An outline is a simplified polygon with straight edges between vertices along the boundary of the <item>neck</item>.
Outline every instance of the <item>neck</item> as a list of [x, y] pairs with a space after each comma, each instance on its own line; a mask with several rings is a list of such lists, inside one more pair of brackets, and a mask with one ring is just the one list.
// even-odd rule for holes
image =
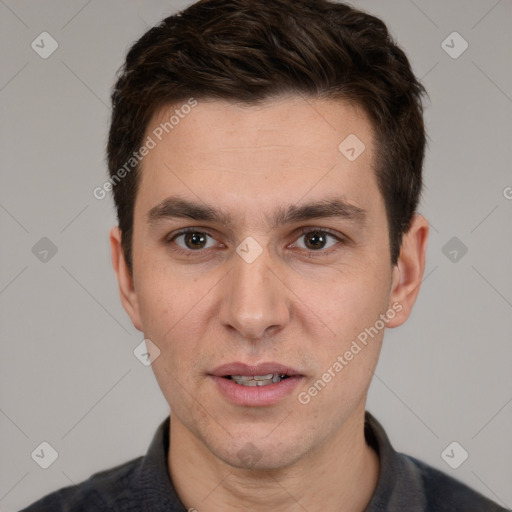
[[168, 465], [174, 487], [183, 504], [190, 510], [205, 512], [250, 510], [256, 512], [272, 510], [279, 512], [342, 510], [346, 512], [362, 512], [370, 500], [377, 483], [379, 471], [378, 455], [366, 443], [364, 436], [364, 405], [360, 412], [347, 420], [334, 436], [292, 465], [274, 470], [262, 470], [240, 469], [227, 464], [218, 458], [176, 418], [171, 416], [169, 457]]

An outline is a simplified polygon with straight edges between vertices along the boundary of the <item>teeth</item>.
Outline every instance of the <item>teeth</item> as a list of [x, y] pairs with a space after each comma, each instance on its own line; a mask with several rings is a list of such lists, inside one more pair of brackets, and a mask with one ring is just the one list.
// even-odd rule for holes
[[275, 375], [273, 374], [267, 374], [269, 375], [261, 376], [253, 376], [254, 380], [260, 381], [264, 380], [273, 379], [271, 378]]
[[232, 375], [231, 378], [234, 382], [238, 384], [252, 387], [257, 386], [262, 386], [274, 383], [280, 382], [285, 376], [285, 374], [279, 374], [270, 374], [259, 376], [250, 376]]

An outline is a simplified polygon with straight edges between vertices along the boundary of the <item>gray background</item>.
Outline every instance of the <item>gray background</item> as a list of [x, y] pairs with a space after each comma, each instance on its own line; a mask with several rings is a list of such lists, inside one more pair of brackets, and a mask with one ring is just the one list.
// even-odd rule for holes
[[[116, 223], [111, 199], [95, 200], [91, 191], [104, 182], [106, 169], [104, 153], [109, 117], [109, 91], [128, 46], [165, 14], [184, 7], [191, 2], [135, 1], [47, 1], [1, 0], [0, 5], [1, 63], [0, 96], [2, 186], [0, 190], [1, 255], [0, 262], [1, 350], [0, 365], [0, 511], [15, 511], [51, 490], [83, 480], [91, 474], [144, 453], [158, 423], [167, 415], [167, 406], [151, 372], [132, 353], [144, 336], [133, 328], [120, 303], [109, 254], [108, 229]], [[371, 389], [368, 408], [385, 426], [396, 448], [418, 457], [465, 482], [500, 503], [512, 507], [512, 418], [511, 267], [512, 151], [511, 1], [376, 0], [353, 3], [383, 18], [409, 56], [416, 74], [422, 78], [432, 98], [425, 113], [430, 139], [425, 171], [426, 187], [421, 209], [432, 225], [424, 283], [411, 319], [405, 326], [387, 332], [383, 353]], [[47, 470], [39, 468], [30, 454], [44, 440], [57, 450], [59, 457]], [[48, 59], [42, 59], [30, 46], [43, 30], [49, 32], [60, 46]], [[454, 440], [469, 452], [469, 458], [455, 470], [447, 465], [440, 454]], [[456, 30], [470, 45], [456, 60], [446, 53], [441, 43]], [[31, 249], [44, 236], [56, 245], [58, 253], [41, 262]], [[453, 51], [460, 50], [462, 40], [447, 40]], [[443, 249], [452, 236], [459, 239]]]

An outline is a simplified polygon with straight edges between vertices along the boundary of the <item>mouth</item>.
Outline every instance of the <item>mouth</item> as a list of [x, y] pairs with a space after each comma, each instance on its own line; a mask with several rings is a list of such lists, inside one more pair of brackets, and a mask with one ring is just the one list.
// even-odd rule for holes
[[290, 394], [305, 377], [298, 371], [290, 367], [277, 363], [262, 363], [254, 366], [241, 363], [230, 363], [219, 367], [209, 374], [221, 395], [231, 403], [242, 406], [267, 406], [275, 404]]
[[278, 383], [287, 378], [289, 378], [289, 376], [285, 374], [275, 373], [271, 373], [266, 375], [256, 375], [252, 376], [248, 375], [228, 375], [223, 377], [232, 380], [237, 384], [250, 387], [259, 386], [264, 386], [275, 383]]

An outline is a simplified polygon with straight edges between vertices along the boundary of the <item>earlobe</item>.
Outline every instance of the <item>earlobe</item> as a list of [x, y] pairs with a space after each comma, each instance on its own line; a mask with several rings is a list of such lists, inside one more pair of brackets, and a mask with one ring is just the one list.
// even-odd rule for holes
[[400, 304], [401, 308], [399, 313], [387, 323], [387, 327], [396, 327], [403, 324], [408, 318], [418, 295], [424, 272], [425, 266], [426, 252], [429, 228], [428, 223], [424, 217], [420, 215], [415, 215], [411, 223], [409, 231], [403, 236], [400, 254], [397, 264], [393, 269], [392, 285], [389, 308], [394, 304]]
[[143, 332], [138, 303], [138, 298], [133, 283], [133, 277], [126, 263], [121, 241], [123, 235], [117, 226], [111, 229], [110, 233], [111, 255], [113, 267], [117, 277], [121, 301], [123, 307], [130, 317], [133, 324], [136, 329]]

